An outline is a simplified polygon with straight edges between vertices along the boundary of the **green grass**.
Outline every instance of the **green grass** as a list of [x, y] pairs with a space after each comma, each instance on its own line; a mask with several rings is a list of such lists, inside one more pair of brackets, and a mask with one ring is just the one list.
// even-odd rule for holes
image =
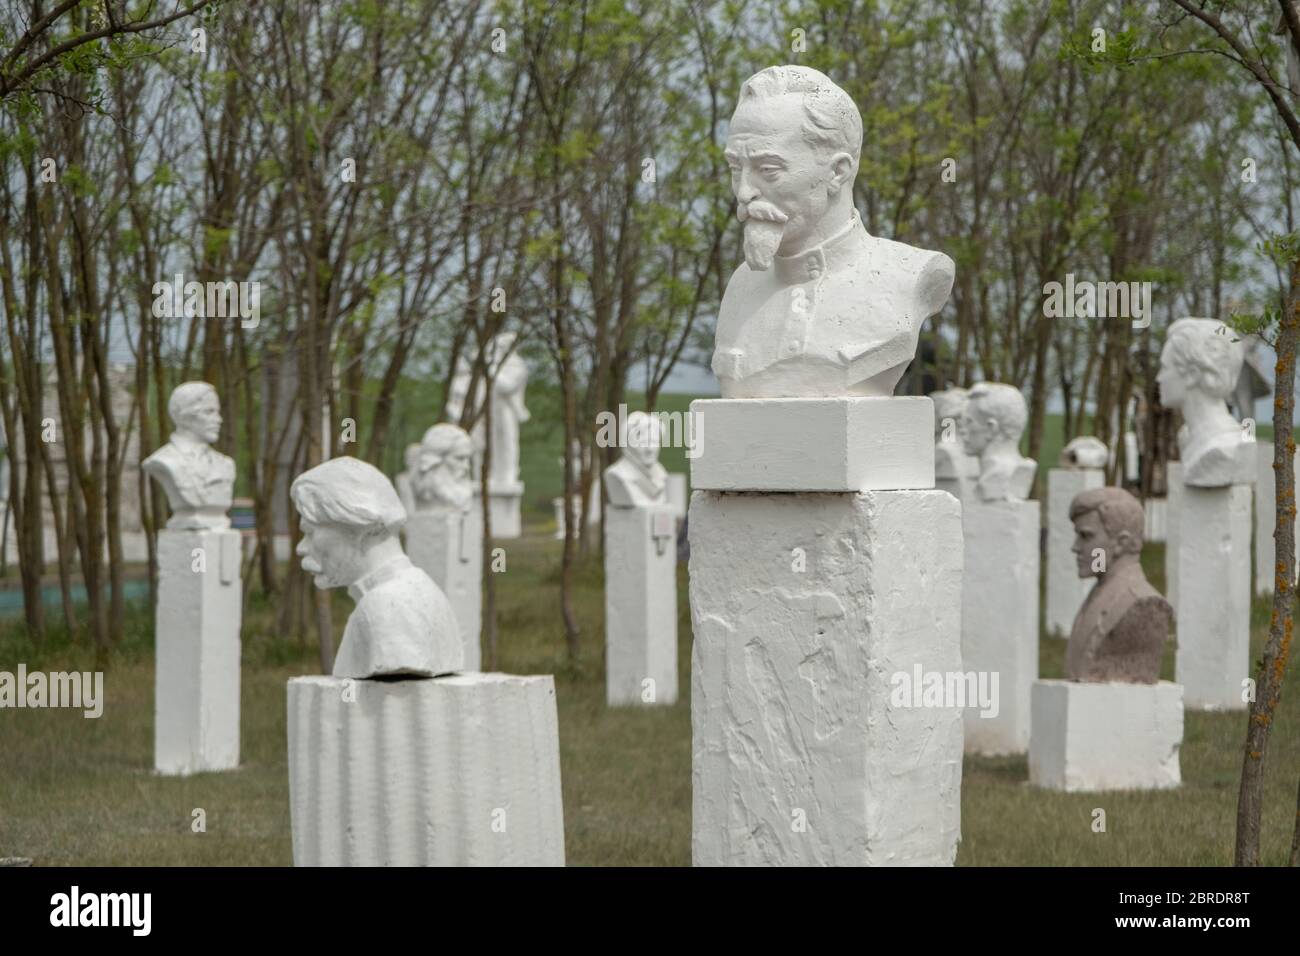
[[[272, 610], [258, 600], [244, 623], [243, 762], [238, 772], [173, 779], [151, 775], [153, 675], [149, 612], [139, 606], [107, 677], [104, 717], [93, 721], [67, 710], [0, 711], [0, 856], [29, 856], [39, 865], [286, 865], [290, 863], [284, 682], [315, 669], [313, 652], [269, 632]], [[585, 651], [575, 667], [565, 663], [558, 620], [558, 543], [539, 535], [508, 543], [508, 570], [501, 579], [501, 669], [518, 673], [553, 673], [556, 678], [568, 862], [577, 865], [689, 865], [690, 837], [689, 617], [684, 566], [680, 567], [679, 671], [683, 696], [675, 706], [653, 709], [609, 709], [604, 705], [602, 581], [597, 558], [582, 568], [576, 600]], [[1182, 757], [1184, 786], [1175, 792], [1062, 795], [1029, 788], [1025, 758], [966, 758], [963, 778], [961, 865], [1227, 865], [1231, 859], [1244, 715], [1188, 713]], [[1283, 864], [1289, 845], [1300, 754], [1300, 694], [1294, 664], [1269, 753], [1264, 850], [1266, 863]], [[0, 669], [90, 669], [94, 654], [56, 634], [40, 649], [13, 623], [0, 632]], [[1045, 639], [1040, 646], [1043, 676], [1060, 676], [1064, 640]], [[1262, 641], [1268, 604], [1257, 602], [1253, 620], [1256, 654]], [[1145, 558], [1153, 581], [1161, 584], [1162, 550], [1153, 544]], [[1107, 833], [1092, 832], [1093, 808], [1106, 810]], [[207, 833], [191, 833], [192, 811], [205, 810]], [[340, 627], [349, 604], [341, 597], [334, 611]]]

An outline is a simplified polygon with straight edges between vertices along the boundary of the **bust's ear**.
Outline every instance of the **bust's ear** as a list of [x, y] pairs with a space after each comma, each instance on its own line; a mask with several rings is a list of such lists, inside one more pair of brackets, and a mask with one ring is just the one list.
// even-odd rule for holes
[[1115, 537], [1115, 542], [1117, 546], [1117, 551], [1121, 554], [1131, 554], [1140, 555], [1141, 547], [1134, 535], [1129, 530], [1120, 530]]
[[831, 174], [829, 183], [832, 194], [836, 193], [846, 186], [851, 186], [857, 170], [851, 155], [845, 152], [837, 152], [830, 158]]

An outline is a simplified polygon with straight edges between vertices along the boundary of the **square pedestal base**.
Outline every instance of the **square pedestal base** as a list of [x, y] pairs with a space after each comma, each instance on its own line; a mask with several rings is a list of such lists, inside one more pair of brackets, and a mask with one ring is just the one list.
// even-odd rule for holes
[[878, 491], [859, 494], [733, 494], [696, 490], [692, 495], [689, 518], [691, 611], [694, 633], [692, 676], [693, 780], [693, 860], [696, 865], [952, 865], [959, 837], [962, 728], [961, 707], [923, 701], [918, 693], [896, 700], [898, 675], [959, 673], [962, 560], [960, 503], [938, 490]]
[[962, 655], [964, 667], [991, 688], [996, 687], [996, 714], [983, 707], [967, 707], [965, 714], [965, 752], [988, 754], [1024, 753], [1030, 741], [1030, 686], [1038, 678], [1039, 510], [1038, 501], [975, 501], [969, 496], [963, 507], [964, 547], [966, 574], [962, 592]]
[[237, 768], [240, 760], [241, 627], [242, 593], [240, 578], [241, 534], [236, 530], [212, 531], [162, 530], [158, 536], [158, 596], [155, 614], [156, 675], [154, 768], [159, 774], [180, 775]]
[[491, 509], [491, 531], [494, 539], [510, 539], [522, 537], [521, 501], [523, 489], [521, 485], [517, 490], [489, 490], [489, 505]]
[[1181, 783], [1179, 753], [1183, 736], [1183, 687], [1166, 681], [1155, 684], [1087, 683], [1058, 680], [1035, 681], [1032, 690], [1032, 738], [1029, 756], [1030, 783], [1038, 787], [1072, 792], [1174, 788]]
[[933, 403], [928, 397], [880, 397], [876, 398], [711, 399], [691, 402], [697, 456], [691, 460], [691, 487], [696, 490], [741, 491], [809, 491], [842, 492], [934, 487]]
[[482, 518], [475, 498], [475, 505], [464, 512], [417, 512], [409, 517], [404, 532], [406, 551], [412, 562], [427, 573], [448, 598], [455, 614], [463, 647], [464, 671], [477, 671], [481, 668], [482, 542]]
[[355, 680], [330, 677], [299, 677], [288, 682], [288, 746], [293, 858], [298, 866], [487, 866], [564, 865], [564, 840], [555, 691], [552, 677], [474, 673], [427, 679]]
[[651, 508], [624, 508], [609, 506], [605, 514], [605, 582], [607, 703], [611, 706], [628, 705], [666, 705], [675, 703], [678, 696], [677, 638], [676, 520], [670, 506]]
[[1241, 710], [1248, 706], [1243, 696], [1243, 680], [1254, 676], [1251, 671], [1249, 621], [1250, 600], [1251, 486], [1243, 484], [1220, 488], [1182, 487], [1177, 515], [1179, 586], [1175, 620], [1177, 637], [1175, 677], [1185, 689], [1185, 705], [1188, 709]]

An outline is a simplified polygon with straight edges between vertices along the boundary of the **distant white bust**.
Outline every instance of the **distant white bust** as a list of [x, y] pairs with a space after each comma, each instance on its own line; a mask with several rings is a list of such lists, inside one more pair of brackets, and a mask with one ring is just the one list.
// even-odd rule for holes
[[417, 449], [411, 473], [412, 491], [417, 510], [421, 512], [463, 512], [468, 510], [473, 497], [471, 474], [473, 447], [470, 435], [456, 425], [441, 423], [428, 429]]
[[289, 492], [300, 515], [303, 536], [297, 548], [303, 568], [313, 575], [318, 589], [346, 587], [356, 606], [347, 622], [332, 671], [335, 677], [367, 678], [394, 675], [432, 676], [461, 670], [464, 664], [458, 624], [448, 599], [425, 572], [415, 567], [403, 552], [397, 535], [408, 517], [390, 481], [374, 467], [353, 457], [334, 458], [296, 477]]
[[1059, 464], [1066, 469], [1104, 469], [1109, 459], [1109, 448], [1100, 440], [1091, 436], [1080, 436], [1069, 442], [1062, 451]]
[[858, 171], [863, 131], [861, 115], [850, 97], [824, 74], [804, 66], [771, 66], [746, 80], [730, 124], [725, 153], [744, 231], [745, 262], [731, 276], [720, 307], [712, 365], [724, 398], [889, 396], [914, 355], [922, 322], [942, 309], [953, 284], [954, 264], [947, 255], [868, 235], [853, 204], [853, 183]]
[[1183, 318], [1173, 323], [1168, 330], [1157, 377], [1162, 405], [1181, 410], [1184, 421], [1178, 437], [1184, 484], [1197, 487], [1223, 487], [1238, 483], [1250, 483], [1254, 478], [1253, 443], [1244, 440], [1241, 426], [1228, 411], [1226, 400], [1233, 390], [1240, 375], [1244, 359], [1244, 347], [1239, 337], [1218, 320], [1202, 318]]
[[235, 461], [210, 447], [219, 438], [222, 421], [219, 401], [215, 388], [209, 383], [197, 381], [180, 384], [172, 393], [168, 403], [168, 412], [175, 428], [168, 441], [142, 462], [142, 469], [162, 486], [172, 511], [166, 528], [188, 530], [223, 530], [231, 527], [227, 511], [231, 506], [235, 476]]
[[658, 461], [661, 437], [659, 418], [637, 410], [627, 416], [625, 445], [621, 457], [604, 472], [604, 483], [612, 507], [626, 508], [646, 507], [668, 503], [667, 472]]
[[978, 476], [978, 460], [966, 452], [960, 438], [959, 425], [968, 400], [968, 390], [958, 387], [932, 393], [930, 397], [934, 406], [935, 426], [935, 470], [936, 482], [950, 483], [963, 490], [965, 482]]
[[970, 390], [959, 428], [962, 442], [966, 452], [979, 457], [979, 477], [975, 487], [978, 497], [983, 501], [1024, 500], [1031, 490], [1037, 466], [1035, 462], [1020, 455], [1017, 449], [1027, 421], [1027, 409], [1022, 395], [1015, 387], [999, 383], [979, 383]]

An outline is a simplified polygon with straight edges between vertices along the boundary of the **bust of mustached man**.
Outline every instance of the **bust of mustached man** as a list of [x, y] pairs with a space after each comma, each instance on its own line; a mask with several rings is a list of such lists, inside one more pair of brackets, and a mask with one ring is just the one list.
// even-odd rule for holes
[[850, 97], [821, 72], [802, 66], [773, 66], [753, 76], [742, 85], [739, 102], [731, 120], [725, 152], [744, 235], [745, 261], [730, 278], [720, 307], [712, 365], [724, 398], [889, 396], [915, 353], [921, 324], [946, 303], [954, 278], [954, 264], [947, 255], [869, 235], [853, 204], [853, 184], [858, 171], [863, 134], [861, 115]]

